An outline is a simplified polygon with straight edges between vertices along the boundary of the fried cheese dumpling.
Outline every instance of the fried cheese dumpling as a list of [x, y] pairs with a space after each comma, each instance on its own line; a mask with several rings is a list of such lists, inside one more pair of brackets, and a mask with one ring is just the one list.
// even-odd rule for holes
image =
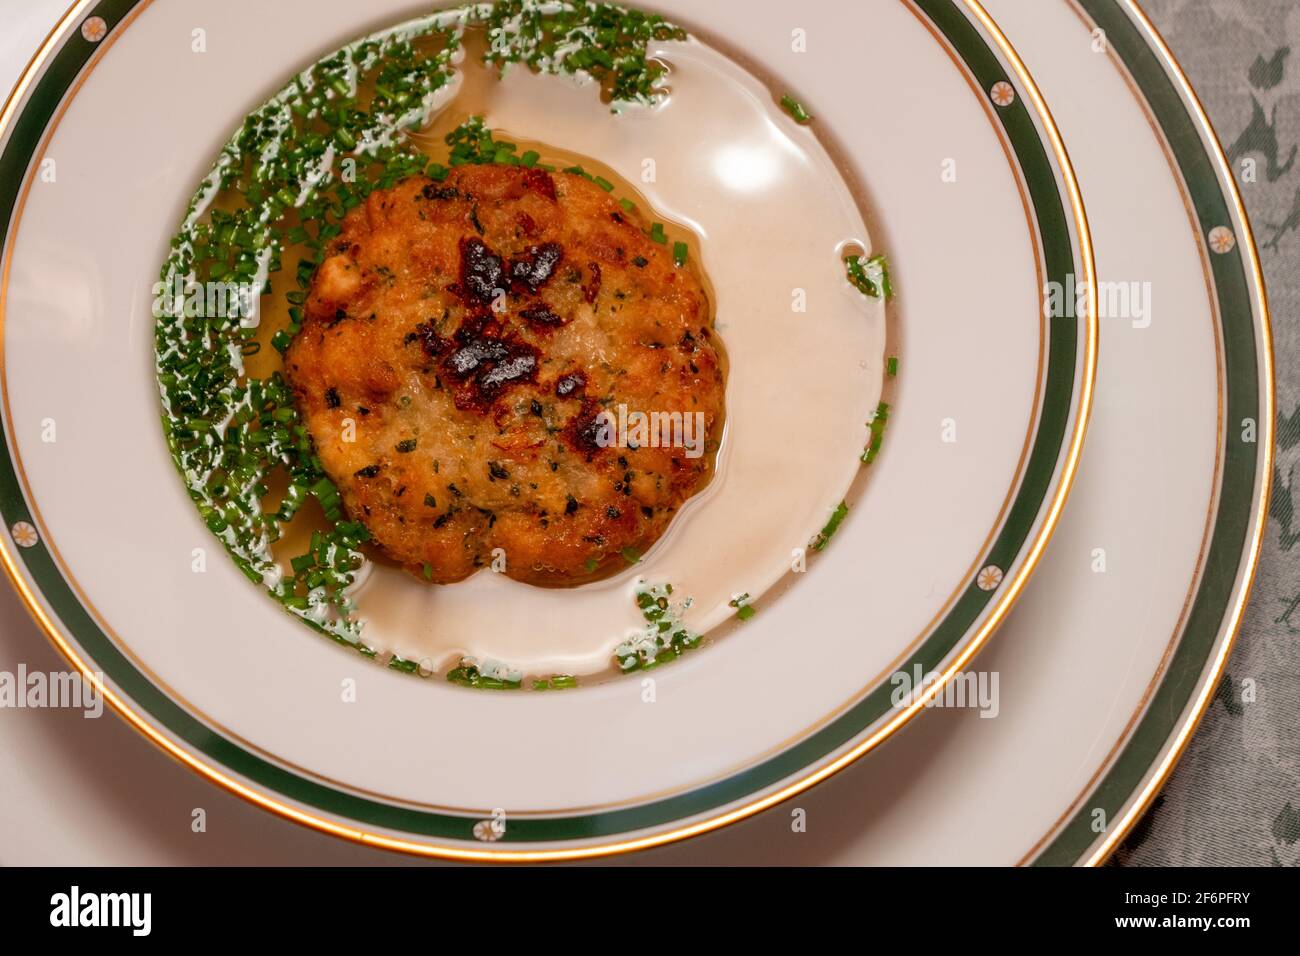
[[442, 183], [417, 176], [374, 194], [347, 215], [309, 289], [302, 328], [285, 354], [285, 371], [323, 467], [339, 488], [347, 515], [367, 525], [375, 548], [427, 580], [449, 584], [491, 564], [519, 581], [550, 586], [580, 583], [621, 567], [659, 539], [682, 504], [709, 482], [724, 416], [724, 372], [704, 290], [690, 267], [676, 265], [667, 245], [647, 237], [647, 224], [586, 177], [509, 165], [458, 166]]

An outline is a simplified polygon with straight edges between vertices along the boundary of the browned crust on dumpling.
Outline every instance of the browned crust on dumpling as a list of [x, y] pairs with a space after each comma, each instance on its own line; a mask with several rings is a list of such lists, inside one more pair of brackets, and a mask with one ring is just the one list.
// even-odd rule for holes
[[[690, 268], [676, 265], [668, 249], [646, 237], [647, 224], [583, 176], [502, 165], [458, 167], [442, 183], [416, 176], [377, 193], [348, 215], [309, 291], [303, 327], [287, 351], [285, 368], [322, 464], [339, 488], [348, 515], [367, 524], [377, 549], [434, 582], [457, 582], [504, 553], [505, 574], [533, 584], [577, 583], [622, 565], [624, 549], [643, 553], [663, 534], [680, 505], [708, 483], [723, 419], [724, 374], [704, 290]], [[629, 412], [703, 414], [705, 451], [696, 458], [686, 446], [604, 447], [598, 415], [623, 405]]]

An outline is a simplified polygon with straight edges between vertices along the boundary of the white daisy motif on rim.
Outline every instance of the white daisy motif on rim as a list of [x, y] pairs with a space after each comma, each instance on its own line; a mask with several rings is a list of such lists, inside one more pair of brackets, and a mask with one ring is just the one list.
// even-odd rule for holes
[[1235, 248], [1236, 242], [1235, 235], [1231, 229], [1225, 226], [1216, 226], [1208, 233], [1208, 240], [1211, 250], [1218, 254], [1225, 254]]
[[990, 91], [990, 97], [995, 104], [1000, 107], [1006, 107], [1012, 104], [1015, 100], [1016, 96], [1014, 88], [1009, 82], [1003, 81], [999, 81], [993, 85]]
[[473, 834], [476, 839], [485, 842], [495, 842], [501, 838], [505, 830], [504, 821], [498, 822], [494, 820], [481, 820], [474, 825]]
[[991, 591], [997, 588], [1003, 580], [1003, 571], [995, 565], [988, 565], [979, 571], [976, 580], [977, 586], [982, 590], [987, 591]]
[[81, 26], [81, 32], [83, 36], [88, 42], [96, 43], [103, 39], [108, 32], [107, 23], [102, 17], [97, 16], [93, 16], [86, 19]]
[[11, 533], [13, 540], [20, 546], [24, 548], [29, 548], [38, 543], [39, 539], [38, 533], [34, 526], [28, 522], [24, 521], [19, 521], [12, 526]]

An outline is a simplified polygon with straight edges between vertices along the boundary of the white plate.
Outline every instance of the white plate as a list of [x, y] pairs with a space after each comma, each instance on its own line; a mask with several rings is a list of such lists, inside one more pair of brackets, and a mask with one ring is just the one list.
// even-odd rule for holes
[[[1159, 655], [1192, 581], [1190, 549], [1203, 529], [1178, 520], [1182, 509], [1207, 510], [1212, 466], [1204, 441], [1185, 449], [1142, 409], [1154, 398], [1149, 377], [1158, 374], [1169, 400], [1213, 401], [1202, 376], [1185, 375], [1180, 360], [1213, 363], [1204, 331], [1180, 350], [1180, 307], [1156, 294], [1152, 328], [1104, 319], [1098, 405], [1080, 478], [1057, 539], [1024, 599], [978, 665], [1001, 675], [1002, 709], [993, 721], [969, 711], [935, 711], [880, 751], [808, 793], [728, 830], [631, 859], [652, 863], [1008, 864], [1024, 859], [1072, 807], [1115, 747], [1152, 681], [1164, 676]], [[24, 810], [5, 815], [5, 862], [150, 863], [398, 862], [397, 858], [344, 845], [263, 817], [229, 796], [205, 793], [200, 782], [140, 747], [117, 722], [82, 720], [79, 714], [44, 711], [2, 722], [6, 805]], [[994, 0], [989, 6], [1049, 93], [1086, 191], [1102, 275], [1156, 281], [1176, 292], [1176, 267], [1155, 269], [1166, 248], [1198, 273], [1201, 255], [1159, 145], [1114, 65], [1091, 53], [1089, 32], [1069, 10], [1015, 0]], [[0, 667], [54, 667], [57, 659], [37, 643], [38, 631], [13, 623]], [[1209, 299], [1193, 306], [1184, 330], [1209, 327]], [[189, 813], [200, 805], [207, 812], [212, 835], [192, 834]], [[1108, 573], [1094, 574], [1092, 549], [1107, 547]], [[806, 832], [791, 833], [792, 810], [806, 813]], [[1115, 176], [1110, 165], [1118, 159], [1142, 175]], [[1141, 201], [1141, 230], [1129, 207]], [[8, 602], [7, 618], [22, 614], [16, 601]], [[1130, 146], [1114, 158], [1116, 141]]]
[[[299, 3], [180, 5], [110, 0], [76, 5], [5, 114], [6, 160], [16, 212], [5, 241], [4, 348], [5, 424], [14, 471], [5, 476], [6, 566], [60, 649], [85, 671], [103, 671], [112, 701], [139, 731], [212, 780], [265, 807], [332, 833], [381, 845], [452, 856], [585, 855], [679, 839], [736, 820], [820, 780], [873, 747], [923, 707], [924, 696], [895, 707], [889, 677], [898, 671], [952, 675], [983, 643], [1024, 586], [1059, 515], [1079, 451], [1092, 377], [1096, 328], [1087, 312], [1042, 320], [1043, 283], [1091, 277], [1089, 244], [1068, 171], [1028, 77], [976, 13], [943, 0], [791, 15], [781, 3], [663, 7], [769, 69], [817, 111], [850, 180], [864, 183], [872, 242], [894, 261], [901, 372], [885, 452], [825, 558], [742, 627], [654, 677], [653, 695], [643, 680], [615, 680], [563, 694], [481, 695], [383, 670], [310, 635], [216, 557], [195, 575], [193, 550], [210, 542], [167, 462], [157, 429], [148, 302], [167, 239], [230, 126], [288, 77], [269, 64], [303, 63], [358, 34], [425, 9], [404, 0], [370, 6], [361, 25], [352, 6]], [[789, 322], [790, 278], [779, 273], [780, 247], [754, 273], [781, 306], [750, 321]], [[476, 844], [474, 825], [499, 807], [508, 821], [504, 839]], [[165, 116], [166, 150], [105, 151], [105, 141], [155, 142]], [[797, 25], [823, 46], [814, 57], [791, 41]], [[865, 113], [861, 90], [895, 91]], [[860, 85], [847, 86], [835, 65], [857, 63]], [[806, 136], [789, 119], [773, 114], [782, 136]], [[207, 52], [194, 53], [192, 30], [202, 21]], [[779, 487], [761, 505], [788, 509]], [[726, 316], [734, 299], [720, 287], [718, 314]], [[874, 400], [879, 362], [862, 386]], [[861, 59], [861, 37], [873, 37], [873, 57]], [[733, 369], [733, 388], [756, 386]], [[762, 425], [741, 415], [732, 429]], [[798, 458], [798, 434], [783, 449]]]

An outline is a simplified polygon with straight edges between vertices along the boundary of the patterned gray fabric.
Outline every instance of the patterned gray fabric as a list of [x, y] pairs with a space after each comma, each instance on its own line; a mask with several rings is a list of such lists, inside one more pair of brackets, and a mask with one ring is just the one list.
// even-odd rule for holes
[[1199, 92], [1234, 166], [1260, 250], [1270, 296], [1277, 367], [1278, 451], [1270, 520], [1253, 597], [1226, 676], [1206, 717], [1162, 795], [1113, 859], [1120, 865], [1297, 865], [1300, 861], [1300, 567], [1300, 364], [1300, 333], [1294, 320], [1300, 308], [1300, 32], [1300, 0], [1147, 0], [1144, 5]]

